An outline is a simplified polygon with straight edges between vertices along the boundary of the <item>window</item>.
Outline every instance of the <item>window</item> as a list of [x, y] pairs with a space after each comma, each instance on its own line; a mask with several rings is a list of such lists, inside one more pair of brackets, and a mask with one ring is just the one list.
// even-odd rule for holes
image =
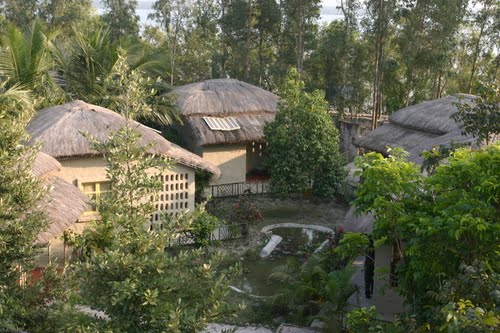
[[111, 191], [111, 181], [103, 181], [101, 182], [85, 182], [81, 184], [82, 191], [88, 196], [91, 200], [92, 209], [87, 212], [96, 212], [103, 198], [108, 195]]
[[229, 131], [241, 129], [238, 123], [235, 118], [231, 117], [222, 118], [210, 117], [203, 117], [204, 120], [211, 130]]

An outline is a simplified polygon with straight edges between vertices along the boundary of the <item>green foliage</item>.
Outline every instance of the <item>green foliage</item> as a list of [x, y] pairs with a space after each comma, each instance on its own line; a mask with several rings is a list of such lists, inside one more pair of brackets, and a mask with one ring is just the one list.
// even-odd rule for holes
[[[440, 302], [436, 307], [430, 308], [428, 312], [431, 322], [441, 325], [440, 330], [451, 332], [458, 332], [462, 331], [473, 332], [488, 332], [499, 324], [500, 316], [496, 305], [499, 299], [499, 291], [500, 275], [483, 262], [478, 262], [470, 266], [462, 264], [459, 268], [459, 272], [453, 277], [445, 282], [438, 292], [431, 292], [430, 295], [436, 300]], [[481, 307], [473, 305], [481, 303]]]
[[234, 206], [232, 212], [231, 219], [231, 223], [242, 224], [254, 224], [263, 221], [263, 216], [258, 208], [248, 197], [244, 196], [240, 196], [237, 202]]
[[125, 37], [130, 38], [137, 37], [139, 32], [139, 17], [135, 12], [138, 3], [137, 0], [103, 0], [103, 4], [106, 12], [102, 15], [102, 19], [109, 27], [112, 40], [116, 40]]
[[[101, 330], [109, 329], [115, 332], [149, 332], [154, 331], [177, 332], [190, 332], [202, 330], [207, 322], [226, 314], [229, 309], [225, 301], [228, 290], [227, 283], [232, 271], [221, 267], [221, 257], [216, 254], [208, 254], [201, 250], [175, 251], [166, 247], [172, 235], [171, 227], [165, 223], [163, 230], [149, 231], [145, 226], [149, 224], [150, 214], [156, 210], [154, 206], [161, 184], [158, 176], [169, 164], [161, 158], [150, 154], [151, 146], [138, 146], [139, 135], [133, 128], [129, 120], [126, 127], [114, 133], [104, 142], [93, 140], [93, 147], [103, 155], [108, 165], [107, 170], [109, 178], [112, 182], [111, 193], [99, 208], [104, 222], [109, 224], [110, 238], [101, 243], [107, 248], [92, 252], [88, 259], [77, 267], [77, 275], [80, 279], [81, 294], [85, 302], [94, 309], [104, 311], [109, 319], [98, 323]], [[141, 113], [146, 106], [144, 100], [144, 87], [135, 83], [133, 71], [129, 73], [123, 64], [115, 83], [120, 93], [114, 101], [119, 112], [130, 118]], [[201, 219], [206, 222], [207, 216], [200, 211]]]
[[484, 142], [488, 144], [500, 134], [500, 111], [499, 107], [500, 101], [500, 89], [494, 84], [487, 86], [483, 86], [480, 90], [480, 97], [472, 103], [457, 103], [458, 112], [452, 115], [452, 118], [459, 123], [464, 134], [471, 135], [479, 140], [479, 142]]
[[[299, 192], [303, 192], [312, 188], [314, 194], [324, 197], [332, 197], [339, 192], [339, 185], [345, 174], [343, 168], [344, 158], [340, 155], [338, 147], [338, 133], [328, 113], [328, 105], [319, 91], [310, 94], [303, 91], [304, 84], [300, 79], [297, 71], [291, 70], [281, 93], [283, 98], [279, 103], [278, 110], [275, 121], [267, 124], [264, 129], [266, 140], [269, 144], [269, 154], [267, 162], [271, 176], [271, 187], [274, 191], [283, 195]], [[304, 123], [309, 125], [304, 127]]]
[[273, 297], [273, 305], [287, 314], [287, 319], [299, 324], [305, 324], [313, 318], [321, 318], [333, 331], [339, 324], [340, 315], [345, 311], [349, 297], [356, 292], [357, 288], [351, 282], [354, 271], [350, 265], [332, 268], [331, 263], [335, 261], [332, 257], [337, 256], [333, 251], [329, 251], [324, 254], [314, 254], [304, 263], [300, 263], [296, 258], [291, 258], [285, 265], [277, 266], [269, 278], [280, 283], [280, 287]]
[[368, 67], [368, 52], [366, 43], [362, 39], [356, 28], [349, 24], [336, 20], [320, 30], [318, 40], [318, 46], [308, 61], [306, 61], [307, 76], [311, 78], [307, 80], [308, 86], [312, 86], [317, 89], [321, 89], [325, 90], [327, 100], [341, 115], [346, 112], [355, 113], [363, 111], [363, 104], [368, 96], [369, 91], [365, 85], [368, 74], [366, 70]]
[[425, 171], [428, 175], [432, 175], [435, 173], [436, 169], [443, 161], [451, 156], [454, 151], [458, 148], [468, 146], [465, 144], [456, 144], [452, 142], [449, 146], [443, 145], [435, 146], [428, 151], [424, 150], [421, 154], [424, 159], [423, 164], [422, 162], [421, 172]]
[[40, 245], [36, 243], [37, 236], [47, 225], [47, 221], [44, 215], [39, 210], [39, 204], [46, 192], [44, 186], [32, 173], [32, 166], [38, 149], [22, 145], [28, 138], [25, 127], [33, 115], [33, 102], [28, 92], [15, 86], [7, 90], [3, 82], [0, 86], [0, 327], [13, 328], [22, 328], [26, 326], [30, 316], [30, 299], [39, 302], [43, 299], [40, 290], [23, 287], [19, 282], [22, 276], [29, 274], [32, 268], [32, 261], [39, 251]]
[[376, 332], [375, 330], [371, 329], [378, 317], [378, 315], [375, 307], [371, 306], [370, 308], [360, 308], [356, 310], [350, 311], [347, 315], [347, 326], [350, 332], [361, 333]]
[[342, 258], [348, 262], [351, 262], [359, 256], [361, 255], [365, 255], [369, 246], [369, 241], [368, 236], [363, 234], [346, 232], [335, 248], [335, 252], [339, 254]]
[[206, 188], [209, 184], [212, 176], [208, 171], [202, 170], [196, 170], [195, 173], [195, 201], [198, 202], [202, 202], [205, 198], [204, 199], [205, 195], [204, 192]]
[[194, 240], [195, 243], [204, 247], [211, 244], [213, 231], [221, 224], [218, 218], [207, 212], [205, 208], [206, 202], [205, 203], [197, 204], [194, 211], [186, 211], [170, 218], [170, 223], [183, 233], [185, 233]]
[[64, 80], [64, 89], [71, 99], [81, 99], [87, 102], [114, 109], [116, 108], [115, 98], [122, 93], [115, 79], [120, 76], [123, 66], [127, 66], [127, 71], [132, 72], [129, 81], [142, 87], [145, 93], [143, 97], [146, 105], [145, 109], [134, 117], [150, 122], [156, 125], [167, 125], [180, 119], [175, 109], [172, 99], [164, 95], [168, 90], [161, 79], [151, 80], [150, 75], [159, 76], [165, 69], [165, 62], [162, 55], [162, 49], [150, 51], [137, 46], [131, 46], [126, 49], [122, 48], [120, 43], [111, 39], [110, 31], [100, 26], [95, 30], [83, 29], [75, 32], [75, 37], [68, 43], [60, 43], [50, 48], [57, 63], [60, 74]]
[[46, 33], [40, 21], [34, 21], [25, 32], [16, 27], [12, 24], [8, 25], [6, 33], [1, 36], [0, 61], [0, 78], [6, 82], [6, 87], [12, 87], [16, 85], [21, 85], [27, 89], [31, 90], [36, 98], [36, 107], [41, 106], [46, 106], [63, 101], [63, 97], [61, 89], [56, 85], [52, 77], [49, 73], [53, 65], [49, 50], [55, 34]]
[[[395, 157], [384, 159], [380, 154], [369, 154], [357, 163], [364, 169], [356, 203], [361, 211], [374, 213], [374, 235], [378, 238], [405, 241], [405, 249], [398, 248], [402, 259], [398, 267], [400, 293], [405, 296], [408, 302], [414, 305], [420, 323], [428, 322], [433, 327], [443, 324], [443, 319], [434, 317], [436, 310], [451, 302], [455, 303], [462, 299], [470, 299], [477, 307], [488, 308], [492, 304], [487, 292], [479, 293], [480, 288], [486, 288], [488, 280], [483, 276], [485, 284], [478, 283], [483, 278], [460, 278], [462, 265], [477, 267], [478, 262], [482, 262], [487, 274], [498, 274], [498, 242], [499, 224], [498, 215], [500, 172], [500, 146], [496, 144], [482, 150], [460, 149], [454, 152], [446, 164], [437, 167], [434, 174], [424, 179], [419, 175], [417, 166]], [[446, 293], [447, 283], [462, 287]], [[479, 284], [471, 284], [465, 281], [475, 281]]]
[[409, 162], [407, 162], [405, 158], [407, 154], [400, 150], [396, 149], [389, 152], [392, 154], [387, 159], [378, 153], [370, 153], [357, 158], [355, 161], [356, 166], [361, 170], [362, 181], [356, 192], [357, 198], [354, 203], [358, 212], [372, 212], [377, 222], [374, 224], [373, 231], [375, 238], [381, 238], [386, 237], [396, 242], [401, 240], [401, 233], [400, 226], [397, 222], [397, 218], [405, 215], [405, 211], [412, 211], [413, 207], [412, 203], [416, 202], [422, 183], [422, 177], [417, 166]]
[[440, 328], [440, 330], [455, 333], [467, 331], [468, 332], [488, 332], [500, 326], [500, 315], [492, 311], [485, 311], [482, 307], [477, 307], [469, 300], [460, 299], [457, 303], [451, 302], [441, 310], [446, 317], [446, 321]]
[[93, 7], [92, 0], [66, 0], [62, 1], [54, 0], [40, 0], [38, 7], [38, 17], [44, 21], [50, 29], [59, 31], [67, 38], [73, 36], [73, 28], [78, 29], [84, 29], [86, 26], [96, 24], [95, 14], [95, 10]]
[[380, 319], [374, 306], [367, 308], [360, 308], [347, 313], [347, 325], [349, 333], [410, 333], [423, 332], [427, 331], [427, 327], [422, 327], [422, 330], [417, 330], [415, 323], [412, 317], [404, 318], [395, 317], [393, 322], [388, 322]]

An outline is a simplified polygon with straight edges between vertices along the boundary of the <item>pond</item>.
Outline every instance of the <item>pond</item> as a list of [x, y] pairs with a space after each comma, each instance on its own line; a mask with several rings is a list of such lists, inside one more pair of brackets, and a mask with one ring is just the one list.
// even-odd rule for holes
[[265, 258], [248, 258], [242, 262], [243, 274], [232, 286], [248, 294], [260, 296], [272, 296], [277, 287], [277, 283], [267, 279], [275, 267], [286, 264], [287, 260], [293, 257], [300, 261], [304, 261], [308, 255], [314, 252], [324, 241], [328, 239], [329, 233], [309, 228], [285, 227], [276, 226], [272, 229], [272, 233], [282, 237], [283, 239], [269, 256]]

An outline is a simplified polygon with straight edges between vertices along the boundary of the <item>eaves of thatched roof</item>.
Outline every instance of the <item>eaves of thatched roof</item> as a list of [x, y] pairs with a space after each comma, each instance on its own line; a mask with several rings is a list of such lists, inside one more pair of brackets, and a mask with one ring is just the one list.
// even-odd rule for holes
[[239, 130], [225, 131], [211, 130], [202, 117], [190, 117], [186, 122], [186, 124], [190, 129], [199, 145], [204, 146], [204, 145], [221, 144], [221, 143], [228, 144], [246, 143], [263, 141], [261, 140], [264, 136], [263, 130], [266, 123], [274, 120], [274, 114], [266, 113], [267, 114], [253, 115], [241, 115], [236, 118], [240, 128]]
[[89, 198], [75, 186], [52, 174], [55, 171], [60, 170], [61, 164], [54, 158], [42, 152], [37, 152], [32, 168], [32, 174], [40, 179], [47, 192], [39, 204], [37, 208], [47, 216], [49, 223], [48, 229], [40, 233], [37, 238], [38, 243], [44, 243], [60, 235], [67, 229], [76, 223], [83, 212], [90, 208], [89, 202]]
[[424, 150], [428, 150], [437, 145], [450, 145], [451, 142], [458, 143], [477, 144], [476, 140], [471, 136], [463, 136], [459, 126], [451, 117], [458, 110], [454, 103], [470, 103], [477, 97], [470, 95], [459, 94], [461, 95], [453, 95], [407, 107], [396, 112], [389, 117], [389, 122], [368, 133], [367, 135], [356, 140], [354, 145], [387, 155], [387, 147], [393, 148], [398, 147], [402, 148], [410, 153], [409, 160], [416, 163], [421, 163], [423, 159], [420, 153]]
[[41, 177], [52, 172], [61, 170], [61, 164], [55, 159], [49, 155], [42, 152], [38, 152], [35, 157], [32, 167], [32, 174], [36, 177]]
[[47, 187], [48, 192], [41, 205], [40, 204], [41, 211], [47, 215], [49, 222], [48, 229], [38, 235], [37, 240], [40, 244], [47, 242], [55, 237], [62, 235], [62, 233], [76, 223], [81, 214], [90, 208], [88, 197], [75, 186], [55, 176], [48, 176], [43, 179], [43, 183]]
[[[99, 156], [98, 152], [92, 149], [88, 139], [81, 133], [86, 133], [98, 140], [106, 141], [112, 131], [116, 131], [126, 126], [126, 119], [117, 113], [105, 108], [79, 101], [42, 109], [26, 128], [31, 136], [31, 143], [41, 142], [41, 151], [59, 160], [75, 158]], [[208, 171], [217, 176], [220, 176], [220, 169], [196, 155], [170, 142], [151, 129], [133, 120], [132, 127], [142, 135], [138, 144], [145, 145], [154, 144], [150, 151], [152, 154], [161, 155], [172, 159], [181, 164], [194, 168]]]
[[360, 233], [364, 233], [368, 234], [372, 233], [374, 218], [372, 214], [365, 215], [364, 213], [359, 215], [355, 214], [355, 206], [351, 206], [349, 210], [344, 217], [344, 221], [342, 225], [345, 231], [350, 232]]
[[[186, 124], [192, 132], [198, 145], [203, 145], [231, 143], [245, 143], [255, 141], [261, 141], [263, 137], [263, 127], [268, 122], [274, 120], [277, 108], [279, 97], [271, 92], [244, 82], [232, 79], [212, 79], [175, 88], [171, 93], [176, 99], [177, 108], [184, 118]], [[215, 131], [210, 129], [202, 117], [234, 117], [241, 129], [230, 131]]]

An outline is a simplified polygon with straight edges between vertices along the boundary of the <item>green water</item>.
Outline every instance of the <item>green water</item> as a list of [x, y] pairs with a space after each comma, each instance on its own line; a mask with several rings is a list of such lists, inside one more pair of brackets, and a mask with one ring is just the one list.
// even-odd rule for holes
[[233, 285], [247, 293], [262, 296], [271, 296], [276, 288], [276, 283], [268, 280], [268, 278], [274, 267], [285, 264], [289, 258], [294, 257], [301, 261], [305, 260], [306, 256], [314, 251], [323, 241], [327, 239], [328, 234], [310, 229], [294, 228], [277, 228], [272, 230], [273, 234], [281, 236], [283, 239], [269, 257], [265, 258], [246, 259], [242, 262], [243, 274]]

